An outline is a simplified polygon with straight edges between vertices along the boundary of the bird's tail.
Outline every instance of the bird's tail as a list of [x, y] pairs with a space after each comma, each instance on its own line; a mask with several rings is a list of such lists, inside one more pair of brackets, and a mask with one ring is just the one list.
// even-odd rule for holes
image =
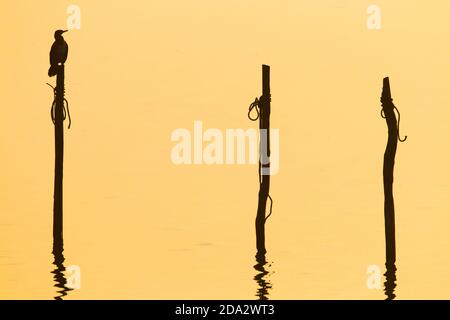
[[57, 69], [55, 65], [51, 65], [48, 71], [48, 76], [51, 77], [56, 75], [57, 73]]

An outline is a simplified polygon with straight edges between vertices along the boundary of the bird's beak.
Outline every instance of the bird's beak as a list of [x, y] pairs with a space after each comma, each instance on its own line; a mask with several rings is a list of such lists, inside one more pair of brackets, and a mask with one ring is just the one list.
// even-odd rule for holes
[[70, 30], [63, 30], [62, 33], [64, 33]]

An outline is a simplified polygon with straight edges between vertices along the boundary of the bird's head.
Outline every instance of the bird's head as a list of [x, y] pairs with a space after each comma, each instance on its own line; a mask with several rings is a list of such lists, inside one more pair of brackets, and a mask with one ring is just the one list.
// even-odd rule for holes
[[57, 30], [56, 32], [55, 30], [54, 36], [55, 40], [61, 39], [63, 38], [62, 35], [64, 33], [68, 31], [69, 30]]

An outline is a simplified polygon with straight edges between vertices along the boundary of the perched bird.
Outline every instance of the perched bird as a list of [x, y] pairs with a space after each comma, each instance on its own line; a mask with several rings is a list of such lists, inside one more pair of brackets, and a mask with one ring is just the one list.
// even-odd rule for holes
[[50, 67], [48, 71], [48, 75], [49, 77], [53, 76], [57, 74], [57, 66], [60, 64], [64, 64], [67, 58], [68, 54], [68, 46], [62, 35], [62, 34], [69, 30], [57, 30], [54, 34], [55, 41], [52, 45], [50, 53]]

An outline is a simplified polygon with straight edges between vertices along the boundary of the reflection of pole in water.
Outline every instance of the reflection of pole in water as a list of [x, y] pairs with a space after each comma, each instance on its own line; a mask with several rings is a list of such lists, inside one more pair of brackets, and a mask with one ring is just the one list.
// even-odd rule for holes
[[57, 267], [50, 273], [54, 274], [55, 287], [62, 290], [57, 290], [58, 295], [55, 296], [55, 300], [62, 300], [63, 297], [66, 296], [68, 291], [73, 290], [66, 287], [67, 280], [64, 274], [66, 270], [64, 264], [65, 259], [63, 253], [63, 243], [62, 239], [54, 238], [53, 249], [54, 262], [52, 263]]
[[[398, 141], [404, 142], [406, 138], [400, 139], [399, 132], [400, 114], [398, 110], [393, 104], [391, 95], [389, 77], [383, 78], [383, 87], [381, 99], [382, 107], [381, 116], [385, 118], [388, 128], [388, 140], [384, 156], [383, 171], [383, 179], [385, 203], [384, 204], [385, 232], [386, 256], [386, 273], [385, 292], [389, 300], [395, 298], [394, 289], [396, 286], [395, 282], [396, 278], [396, 266], [395, 268], [396, 256], [395, 225], [395, 212], [393, 190], [393, 180], [395, 158]], [[395, 112], [399, 115], [397, 120]]]
[[256, 295], [258, 298], [258, 300], [268, 300], [269, 292], [272, 288], [272, 284], [271, 283], [267, 278], [268, 274], [269, 276], [269, 271], [265, 270], [267, 269], [265, 268], [270, 266], [266, 260], [265, 255], [257, 255], [256, 258], [257, 264], [253, 267], [259, 272], [255, 275], [254, 280], [258, 283], [258, 287]]
[[385, 288], [386, 300], [391, 300], [395, 299], [396, 295], [395, 296], [396, 280], [396, 268], [395, 263], [386, 263], [386, 273], [384, 274], [386, 278], [386, 280], [384, 284]]

